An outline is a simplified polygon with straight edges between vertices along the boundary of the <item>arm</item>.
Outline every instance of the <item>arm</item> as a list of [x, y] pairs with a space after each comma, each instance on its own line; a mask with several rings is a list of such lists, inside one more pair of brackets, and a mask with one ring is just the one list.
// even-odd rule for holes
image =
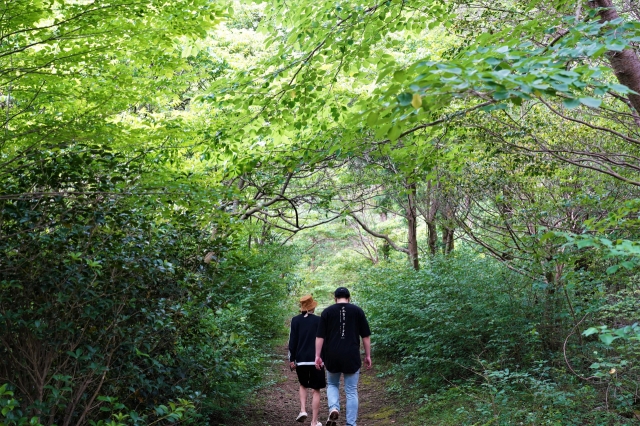
[[368, 336], [362, 338], [364, 348], [365, 352], [365, 356], [364, 363], [368, 370], [369, 369], [370, 369], [372, 365], [371, 355], [370, 342], [370, 337]]
[[288, 346], [289, 354], [290, 367], [291, 369], [295, 368], [295, 364], [296, 354], [298, 342], [298, 336], [297, 323], [292, 321], [290, 333]]
[[323, 362], [321, 358], [321, 353], [324, 341], [324, 338], [318, 337], [316, 337], [315, 350], [315, 361], [316, 367], [319, 371], [320, 370], [323, 364]]
[[365, 356], [364, 363], [368, 370], [372, 367], [371, 355], [371, 348], [370, 337], [371, 333], [369, 325], [365, 315], [363, 311], [359, 311], [361, 312], [360, 331], [360, 336], [361, 336], [365, 352]]

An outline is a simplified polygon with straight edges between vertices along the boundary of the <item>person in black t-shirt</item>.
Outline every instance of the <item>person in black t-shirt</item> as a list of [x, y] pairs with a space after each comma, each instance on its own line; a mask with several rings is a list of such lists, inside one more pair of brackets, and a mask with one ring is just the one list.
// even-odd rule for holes
[[300, 298], [300, 308], [301, 314], [292, 318], [290, 335], [288, 347], [289, 353], [290, 368], [295, 369], [300, 383], [299, 391], [301, 410], [295, 421], [304, 422], [308, 416], [306, 410], [307, 388], [313, 389], [312, 404], [312, 419], [311, 426], [322, 426], [321, 422], [318, 422], [318, 415], [320, 400], [320, 389], [325, 388], [326, 384], [324, 369], [319, 370], [315, 369], [315, 341], [320, 318], [313, 313], [318, 303], [310, 295]]
[[339, 287], [334, 293], [335, 304], [325, 309], [321, 315], [316, 338], [315, 363], [317, 369], [326, 368], [327, 376], [327, 396], [329, 408], [329, 416], [325, 426], [335, 426], [340, 413], [339, 396], [340, 375], [344, 375], [346, 402], [346, 426], [356, 426], [358, 411], [358, 397], [357, 388], [360, 369], [362, 364], [360, 354], [360, 338], [362, 338], [365, 354], [364, 363], [368, 370], [372, 364], [370, 353], [370, 330], [368, 322], [362, 309], [350, 303], [350, 291], [344, 287]]

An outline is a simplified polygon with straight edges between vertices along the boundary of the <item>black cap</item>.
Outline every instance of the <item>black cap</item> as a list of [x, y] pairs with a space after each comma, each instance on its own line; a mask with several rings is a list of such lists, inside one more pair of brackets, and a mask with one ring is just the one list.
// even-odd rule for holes
[[344, 287], [340, 287], [335, 290], [334, 295], [337, 298], [350, 298], [350, 293], [348, 289]]

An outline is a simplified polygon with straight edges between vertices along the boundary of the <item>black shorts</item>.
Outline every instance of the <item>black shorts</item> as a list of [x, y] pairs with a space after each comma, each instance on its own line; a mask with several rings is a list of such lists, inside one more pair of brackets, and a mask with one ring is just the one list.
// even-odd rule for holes
[[316, 369], [315, 365], [300, 365], [296, 367], [296, 371], [298, 378], [300, 384], [305, 387], [317, 390], [321, 389], [326, 387], [326, 379], [324, 366], [321, 370]]

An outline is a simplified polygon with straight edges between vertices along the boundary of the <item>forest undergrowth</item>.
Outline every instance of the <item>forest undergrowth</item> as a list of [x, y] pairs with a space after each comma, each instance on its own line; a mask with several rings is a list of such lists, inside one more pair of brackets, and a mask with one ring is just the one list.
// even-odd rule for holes
[[[462, 249], [454, 255], [433, 257], [417, 272], [392, 264], [363, 269], [355, 287], [360, 301], [370, 318], [373, 334], [372, 340], [375, 355], [389, 363], [386, 374], [393, 378], [389, 390], [404, 399], [417, 402], [417, 424], [460, 425], [492, 424], [509, 425], [640, 425], [640, 415], [637, 405], [638, 362], [638, 341], [622, 339], [615, 344], [592, 335], [585, 323], [577, 332], [565, 300], [560, 302], [552, 324], [545, 323], [545, 291], [492, 259]], [[621, 321], [632, 306], [637, 309], [637, 288], [634, 276], [630, 276], [627, 289], [618, 291], [614, 297], [593, 291], [589, 299], [574, 290], [568, 293], [573, 303], [572, 307], [593, 324]]]

